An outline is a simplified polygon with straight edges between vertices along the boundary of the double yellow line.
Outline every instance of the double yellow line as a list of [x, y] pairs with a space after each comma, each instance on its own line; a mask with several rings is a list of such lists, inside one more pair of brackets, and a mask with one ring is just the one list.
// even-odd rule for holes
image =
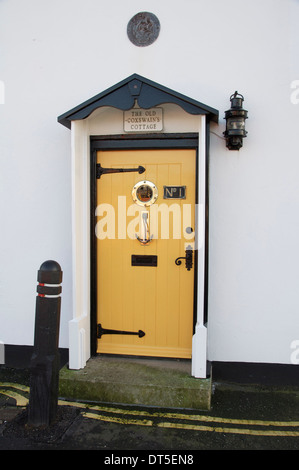
[[[153, 426], [163, 428], [179, 429], [195, 431], [253, 435], [260, 436], [278, 436], [299, 437], [299, 422], [294, 421], [290, 422], [276, 421], [246, 420], [216, 417], [195, 414], [148, 412], [144, 411], [109, 408], [95, 406], [90, 408], [90, 411], [81, 413], [85, 417], [113, 423], [132, 425]], [[144, 419], [134, 419], [125, 416], [134, 416], [134, 415]], [[122, 416], [114, 416], [114, 414], [119, 414]]]
[[[1, 382], [3, 383], [0, 383], [0, 394], [7, 396], [11, 398], [15, 399], [16, 403], [17, 406], [24, 407], [28, 404], [28, 399], [26, 396], [27, 393], [29, 393], [29, 387], [19, 384], [5, 382]], [[12, 388], [21, 391], [25, 393], [25, 396], [12, 390], [9, 390]]]
[[[149, 426], [162, 428], [187, 430], [205, 432], [211, 432], [248, 435], [257, 436], [272, 436], [299, 437], [299, 421], [272, 421], [239, 419], [216, 417], [208, 415], [178, 413], [172, 412], [154, 412], [142, 410], [118, 408], [96, 405], [91, 405], [79, 402], [75, 402], [63, 400], [59, 400], [58, 405], [77, 407], [84, 410], [81, 413], [83, 417], [108, 422], [127, 425]], [[29, 399], [25, 396], [29, 393], [29, 387], [12, 383], [0, 383], [0, 393], [15, 399], [17, 406], [26, 407]], [[22, 393], [15, 392], [17, 390]]]

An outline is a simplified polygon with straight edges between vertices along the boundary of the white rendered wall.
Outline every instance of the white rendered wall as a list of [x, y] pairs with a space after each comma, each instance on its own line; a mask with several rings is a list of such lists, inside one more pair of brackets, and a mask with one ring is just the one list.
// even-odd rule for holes
[[[183, 3], [178, 0], [141, 0], [103, 2], [98, 0], [9, 0], [1, 0], [0, 5], [1, 56], [0, 67], [1, 89], [5, 88], [5, 99], [0, 101], [0, 177], [2, 228], [0, 235], [1, 256], [0, 289], [1, 340], [6, 344], [33, 344], [36, 274], [41, 262], [51, 258], [59, 262], [64, 270], [60, 346], [69, 346], [68, 323], [73, 318], [72, 261], [71, 248], [73, 227], [71, 220], [71, 132], [56, 122], [57, 116], [132, 74], [136, 73], [220, 110], [220, 123], [211, 125], [210, 168], [210, 244], [208, 356], [211, 361], [271, 362], [290, 363], [292, 341], [299, 339], [299, 249], [298, 133], [299, 107], [296, 83], [299, 79], [297, 18], [299, 14], [299, 2], [295, 0], [252, 0], [246, 3], [235, 0], [189, 0]], [[221, 136], [224, 129], [224, 112], [229, 106], [229, 96], [236, 90], [244, 94], [249, 116], [247, 123], [248, 135], [240, 152], [228, 151]], [[152, 46], [139, 48], [130, 43], [126, 34], [127, 23], [138, 11], [150, 11], [160, 19], [161, 35]]]

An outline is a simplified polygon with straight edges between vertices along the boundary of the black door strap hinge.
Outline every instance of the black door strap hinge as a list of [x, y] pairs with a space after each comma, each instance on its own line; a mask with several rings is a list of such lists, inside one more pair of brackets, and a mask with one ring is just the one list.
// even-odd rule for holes
[[106, 329], [102, 328], [101, 324], [98, 324], [98, 326], [97, 337], [100, 338], [105, 334], [111, 334], [130, 335], [136, 335], [140, 338], [146, 335], [145, 334], [142, 330], [137, 331], [139, 332], [124, 331], [118, 330]]
[[96, 164], [96, 178], [98, 179], [104, 174], [114, 173], [133, 172], [137, 172], [140, 174], [144, 173], [145, 172], [145, 168], [142, 166], [137, 167], [139, 168], [104, 168], [100, 165], [102, 164]]

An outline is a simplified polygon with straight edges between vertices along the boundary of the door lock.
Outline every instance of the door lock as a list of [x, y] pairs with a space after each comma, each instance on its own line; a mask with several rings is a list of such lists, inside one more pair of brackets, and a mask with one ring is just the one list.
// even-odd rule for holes
[[179, 257], [175, 260], [175, 264], [177, 265], [181, 265], [182, 263], [181, 259], [182, 260], [185, 259], [185, 266], [188, 271], [190, 271], [193, 265], [193, 250], [191, 245], [188, 245], [185, 252], [186, 256], [184, 257]]

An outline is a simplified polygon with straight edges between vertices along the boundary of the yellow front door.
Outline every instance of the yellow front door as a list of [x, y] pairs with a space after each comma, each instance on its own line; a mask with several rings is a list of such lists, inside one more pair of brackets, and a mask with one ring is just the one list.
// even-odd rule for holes
[[[194, 248], [196, 157], [195, 150], [167, 150], [133, 150], [97, 151], [97, 163], [104, 170], [97, 182], [96, 234], [97, 238], [97, 317], [98, 329], [97, 352], [102, 353], [165, 357], [191, 358], [191, 348], [193, 328], [194, 274], [194, 252], [189, 248]], [[176, 260], [186, 256], [186, 248], [189, 262], [186, 268], [186, 259]], [[143, 166], [143, 174], [135, 170]], [[108, 169], [115, 169], [116, 173], [111, 173]]]

